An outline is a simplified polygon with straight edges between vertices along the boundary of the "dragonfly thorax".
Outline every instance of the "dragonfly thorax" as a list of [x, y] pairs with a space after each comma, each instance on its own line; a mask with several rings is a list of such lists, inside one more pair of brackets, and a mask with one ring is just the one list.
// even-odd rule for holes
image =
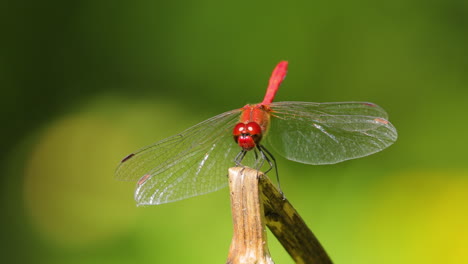
[[246, 124], [244, 123], [239, 123], [234, 127], [233, 134], [235, 142], [244, 150], [250, 150], [254, 148], [260, 141], [262, 137], [262, 131], [260, 126], [255, 122], [250, 122]]

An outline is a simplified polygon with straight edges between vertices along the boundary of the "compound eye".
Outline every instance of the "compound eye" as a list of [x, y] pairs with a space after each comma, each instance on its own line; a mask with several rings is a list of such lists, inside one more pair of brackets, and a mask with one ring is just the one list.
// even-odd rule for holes
[[233, 131], [233, 135], [235, 136], [239, 136], [244, 133], [244, 134], [247, 133], [247, 129], [246, 124], [242, 123], [239, 123], [234, 127]]
[[246, 124], [246, 128], [249, 134], [252, 135], [260, 135], [262, 134], [261, 127], [255, 122], [248, 122], [250, 123]]

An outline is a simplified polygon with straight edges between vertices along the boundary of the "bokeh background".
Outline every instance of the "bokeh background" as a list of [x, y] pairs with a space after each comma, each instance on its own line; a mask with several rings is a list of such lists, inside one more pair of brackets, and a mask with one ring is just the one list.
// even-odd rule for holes
[[[2, 33], [0, 67], [1, 93], [1, 240], [2, 260], [6, 263], [225, 263], [232, 233], [228, 190], [222, 191], [169, 204], [136, 208], [133, 198], [134, 183], [114, 181], [113, 173], [121, 158], [141, 147], [169, 136], [212, 116], [262, 99], [271, 70], [281, 59], [290, 61], [289, 74], [276, 98], [280, 101], [302, 101], [325, 102], [358, 100], [377, 103], [386, 109], [399, 132], [398, 142], [384, 151], [368, 157], [329, 166], [309, 166], [292, 162], [277, 156], [284, 191], [336, 263], [468, 263], [468, 139], [468, 2], [462, 0], [406, 1], [247, 1], [223, 2], [210, 0], [190, 1], [25, 1], [3, 1], [1, 11]], [[293, 262], [270, 233], [270, 251], [277, 264]]]

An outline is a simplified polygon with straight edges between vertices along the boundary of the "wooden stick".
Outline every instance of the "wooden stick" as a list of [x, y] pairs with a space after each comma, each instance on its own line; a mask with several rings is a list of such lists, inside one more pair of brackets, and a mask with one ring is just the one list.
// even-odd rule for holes
[[254, 169], [236, 167], [229, 169], [229, 177], [231, 196], [231, 203], [234, 227], [234, 233], [227, 264], [238, 264], [273, 263], [269, 254], [265, 231], [265, 223], [280, 242], [296, 263], [319, 264], [333, 263], [319, 242], [293, 207], [283, 196], [264, 174]]
[[246, 168], [237, 167], [229, 169], [229, 180], [231, 203], [234, 231], [227, 262], [229, 264], [274, 264], [270, 256], [267, 245], [266, 232], [262, 202], [258, 184], [257, 171]]

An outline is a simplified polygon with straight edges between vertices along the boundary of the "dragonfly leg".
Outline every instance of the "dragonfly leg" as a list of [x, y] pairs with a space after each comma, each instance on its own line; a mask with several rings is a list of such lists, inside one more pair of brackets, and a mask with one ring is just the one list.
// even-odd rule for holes
[[245, 150], [241, 150], [236, 156], [234, 160], [235, 164], [236, 164], [236, 166], [240, 167], [244, 167], [241, 163], [247, 153], [247, 151]]
[[263, 160], [266, 160], [268, 163], [270, 167], [266, 172], [265, 170], [265, 174], [272, 170], [272, 168], [275, 168], [275, 172], [278, 186], [279, 191], [283, 196], [284, 200], [285, 198], [284, 194], [281, 188], [279, 176], [276, 159], [275, 158], [264, 146], [258, 144], [257, 147], [262, 156]]
[[254, 169], [258, 170], [257, 171], [261, 170], [262, 167], [264, 163], [265, 159], [263, 153], [260, 152], [261, 155], [259, 159], [259, 153], [258, 155], [257, 149], [253, 149], [255, 160]]

